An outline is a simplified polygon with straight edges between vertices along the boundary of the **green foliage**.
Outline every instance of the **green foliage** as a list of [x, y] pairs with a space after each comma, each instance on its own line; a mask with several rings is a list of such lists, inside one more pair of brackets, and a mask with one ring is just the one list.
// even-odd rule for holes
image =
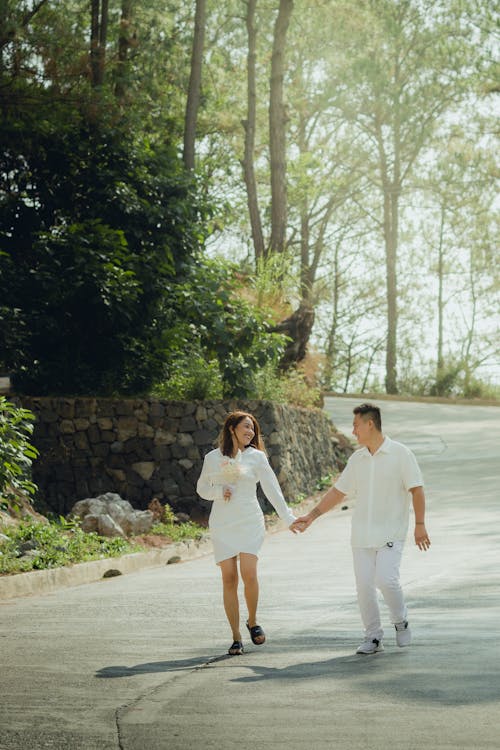
[[435, 396], [449, 396], [455, 391], [456, 391], [461, 369], [460, 365], [452, 364], [438, 372], [435, 381], [430, 387], [429, 390], [430, 395]]
[[4, 147], [0, 155], [0, 284], [3, 291], [0, 303], [0, 360], [12, 376], [17, 391], [42, 394], [124, 394], [145, 392], [162, 375], [167, 352], [164, 330], [173, 324], [169, 303], [173, 286], [181, 282], [203, 239], [202, 225], [205, 210], [197, 194], [193, 178], [186, 174], [174, 146], [151, 142], [131, 130], [130, 123], [111, 106], [62, 98], [55, 103], [48, 92], [31, 85], [23, 93], [37, 100], [36, 117], [30, 107], [19, 105], [5, 106], [0, 131]]
[[319, 491], [328, 488], [332, 485], [333, 479], [333, 475], [331, 474], [327, 474], [319, 479], [316, 483], [315, 485], [315, 489]]
[[[238, 397], [243, 398], [256, 397], [256, 380], [259, 370], [270, 363], [277, 363], [283, 347], [283, 335], [268, 332], [268, 316], [244, 298], [245, 287], [234, 265], [223, 261], [199, 258], [196, 265], [191, 268], [186, 281], [175, 288], [169, 300], [170, 310], [178, 322], [169, 331], [169, 347], [172, 354], [161, 389], [163, 393], [175, 393], [175, 382], [179, 384], [179, 394], [190, 392], [208, 393], [227, 398]], [[207, 373], [200, 374], [204, 362]], [[186, 366], [185, 376], [178, 374]]]
[[151, 529], [150, 533], [156, 535], [165, 537], [174, 542], [181, 541], [187, 539], [201, 539], [206, 532], [206, 529], [191, 521], [180, 523], [176, 521], [176, 517], [174, 512], [169, 504], [163, 505], [163, 514], [160, 520], [155, 523]]
[[[125, 554], [143, 550], [143, 548], [120, 537], [110, 539], [101, 537], [95, 533], [84, 533], [77, 524], [67, 524], [62, 518], [62, 522], [45, 524], [33, 521], [22, 521], [18, 527], [7, 527], [2, 531], [9, 539], [0, 545], [0, 573], [14, 573], [60, 567], [66, 565], [110, 557], [115, 557]], [[27, 543], [30, 550], [29, 556], [22, 556], [22, 545]]]
[[151, 529], [150, 533], [166, 537], [173, 542], [182, 541], [188, 539], [193, 539], [200, 540], [206, 533], [206, 529], [190, 521], [180, 524], [165, 522], [156, 522]]
[[275, 401], [279, 403], [287, 403], [307, 408], [317, 407], [321, 400], [321, 391], [318, 387], [312, 386], [307, 382], [302, 371], [298, 369], [292, 369], [282, 374], [277, 368], [271, 364], [261, 369], [256, 376], [256, 398]]
[[184, 352], [180, 352], [170, 365], [168, 379], [156, 385], [152, 392], [153, 396], [172, 400], [205, 400], [222, 398], [222, 383], [217, 360], [207, 361], [200, 349], [193, 347]]
[[15, 499], [15, 490], [33, 495], [37, 488], [31, 480], [31, 470], [32, 460], [38, 456], [38, 451], [30, 444], [29, 439], [33, 431], [33, 423], [34, 416], [29, 410], [17, 407], [0, 395], [0, 498]]

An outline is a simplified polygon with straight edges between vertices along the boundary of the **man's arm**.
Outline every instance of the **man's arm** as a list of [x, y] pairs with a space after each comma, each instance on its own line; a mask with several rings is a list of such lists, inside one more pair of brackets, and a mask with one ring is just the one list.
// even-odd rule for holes
[[429, 548], [431, 543], [425, 525], [425, 494], [422, 486], [412, 487], [409, 491], [412, 495], [413, 504], [415, 519], [415, 529], [414, 536], [416, 545], [423, 551], [425, 551]]
[[341, 502], [345, 498], [345, 493], [340, 492], [336, 487], [332, 486], [325, 494], [317, 506], [316, 506], [307, 514], [296, 519], [290, 528], [302, 532], [306, 530], [316, 518], [330, 510]]

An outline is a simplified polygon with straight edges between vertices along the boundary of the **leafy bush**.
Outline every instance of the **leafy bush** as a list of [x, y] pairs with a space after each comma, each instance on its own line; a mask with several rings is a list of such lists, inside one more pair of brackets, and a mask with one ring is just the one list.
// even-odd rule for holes
[[309, 384], [306, 380], [303, 373], [300, 369], [292, 369], [285, 373], [281, 373], [276, 366], [269, 365], [256, 372], [256, 398], [270, 400], [280, 403], [288, 403], [297, 406], [311, 408], [319, 405], [321, 400], [321, 390]]
[[38, 456], [38, 452], [35, 447], [31, 445], [28, 439], [32, 433], [34, 416], [29, 410], [17, 407], [0, 395], [0, 495], [8, 499], [15, 499], [15, 490], [17, 490], [32, 496], [38, 487], [31, 481], [31, 470], [32, 460]]
[[[174, 286], [183, 282], [203, 240], [203, 226], [207, 212], [194, 179], [186, 173], [175, 146], [141, 139], [124, 116], [113, 110], [87, 108], [84, 97], [77, 105], [75, 97], [53, 101], [44, 87], [5, 100], [0, 127], [3, 147], [0, 152], [0, 342], [3, 366], [10, 372], [17, 392], [47, 394], [79, 394], [104, 395], [145, 393], [162, 376], [168, 353], [165, 331], [175, 325], [170, 304]], [[38, 105], [25, 108], [21, 103], [34, 97]]]
[[151, 534], [164, 536], [175, 542], [187, 539], [201, 539], [206, 532], [204, 528], [193, 522], [189, 521], [182, 523], [178, 523], [174, 512], [168, 503], [163, 508], [163, 514], [161, 519], [154, 524], [150, 532]]
[[174, 542], [190, 539], [201, 539], [206, 533], [206, 529], [203, 527], [198, 525], [191, 521], [187, 521], [187, 522], [180, 524], [164, 522], [158, 522], [154, 524], [150, 531], [151, 534], [163, 536]]
[[154, 396], [172, 400], [198, 400], [221, 399], [223, 390], [221, 377], [217, 361], [206, 361], [201, 352], [193, 347], [191, 351], [179, 355], [170, 366], [170, 375], [167, 380], [155, 386], [152, 392]]
[[[22, 522], [16, 527], [7, 527], [2, 531], [9, 539], [0, 544], [0, 573], [14, 573], [60, 567], [71, 564], [110, 557], [116, 557], [130, 552], [143, 551], [142, 547], [120, 537], [112, 538], [101, 537], [95, 533], [85, 533], [76, 523], [68, 523], [62, 518], [59, 523], [45, 524], [31, 520]], [[29, 555], [21, 556], [26, 546], [29, 550]]]

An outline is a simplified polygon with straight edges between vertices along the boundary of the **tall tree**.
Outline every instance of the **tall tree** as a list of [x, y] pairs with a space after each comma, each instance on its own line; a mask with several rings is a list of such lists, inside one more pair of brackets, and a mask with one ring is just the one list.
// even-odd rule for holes
[[265, 256], [266, 252], [260, 212], [254, 161], [256, 126], [256, 107], [257, 97], [256, 74], [256, 42], [257, 34], [255, 17], [257, 0], [248, 0], [247, 5], [246, 21], [248, 45], [247, 64], [247, 114], [243, 122], [245, 133], [244, 156], [242, 162], [244, 178], [246, 187], [247, 203], [256, 262]]
[[286, 158], [286, 130], [287, 118], [284, 97], [284, 89], [286, 38], [294, 4], [293, 0], [280, 0], [278, 14], [275, 22], [271, 63], [270, 93], [269, 106], [269, 141], [271, 192], [271, 234], [269, 248], [269, 252], [283, 252], [286, 247], [287, 205]]
[[190, 75], [188, 88], [185, 119], [183, 159], [186, 169], [193, 170], [195, 166], [195, 148], [197, 119], [200, 100], [204, 43], [206, 8], [206, 0], [196, 0]]
[[352, 31], [349, 44], [344, 21], [343, 43], [348, 45], [347, 55], [352, 55], [345, 89], [339, 103], [345, 116], [361, 136], [359, 146], [363, 148], [368, 177], [380, 195], [380, 213], [377, 222], [385, 248], [387, 326], [385, 386], [388, 393], [397, 393], [398, 265], [398, 251], [400, 236], [401, 199], [408, 186], [416, 162], [445, 112], [457, 104], [470, 90], [474, 49], [461, 7], [427, 0], [423, 2], [384, 0], [365, 0], [360, 6], [360, 13], [364, 20], [362, 28], [357, 18], [355, 27], [349, 18], [347, 27]]
[[109, 0], [91, 0], [90, 6], [91, 14], [90, 60], [91, 78], [91, 83], [93, 87], [100, 87], [104, 82], [106, 58], [106, 49], [108, 29], [108, 20]]

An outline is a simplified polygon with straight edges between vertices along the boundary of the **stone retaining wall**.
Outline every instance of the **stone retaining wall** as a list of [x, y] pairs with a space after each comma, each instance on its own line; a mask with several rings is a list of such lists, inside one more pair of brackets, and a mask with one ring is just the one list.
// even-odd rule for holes
[[33, 479], [39, 486], [43, 502], [49, 510], [65, 515], [76, 501], [110, 491], [118, 493], [136, 508], [145, 508], [154, 497], [169, 503], [176, 512], [185, 512], [198, 520], [206, 515], [210, 505], [198, 497], [195, 488], [205, 454], [215, 446], [221, 426], [228, 412], [240, 407], [254, 414], [260, 423], [270, 461], [277, 475], [287, 501], [295, 500], [299, 494], [310, 494], [319, 478], [342, 468], [351, 450], [347, 440], [336, 432], [325, 412], [266, 402], [243, 403], [231, 401], [178, 402], [148, 399], [40, 398], [22, 397], [22, 405], [35, 413], [36, 420], [33, 442], [40, 452], [40, 458], [34, 463]]

